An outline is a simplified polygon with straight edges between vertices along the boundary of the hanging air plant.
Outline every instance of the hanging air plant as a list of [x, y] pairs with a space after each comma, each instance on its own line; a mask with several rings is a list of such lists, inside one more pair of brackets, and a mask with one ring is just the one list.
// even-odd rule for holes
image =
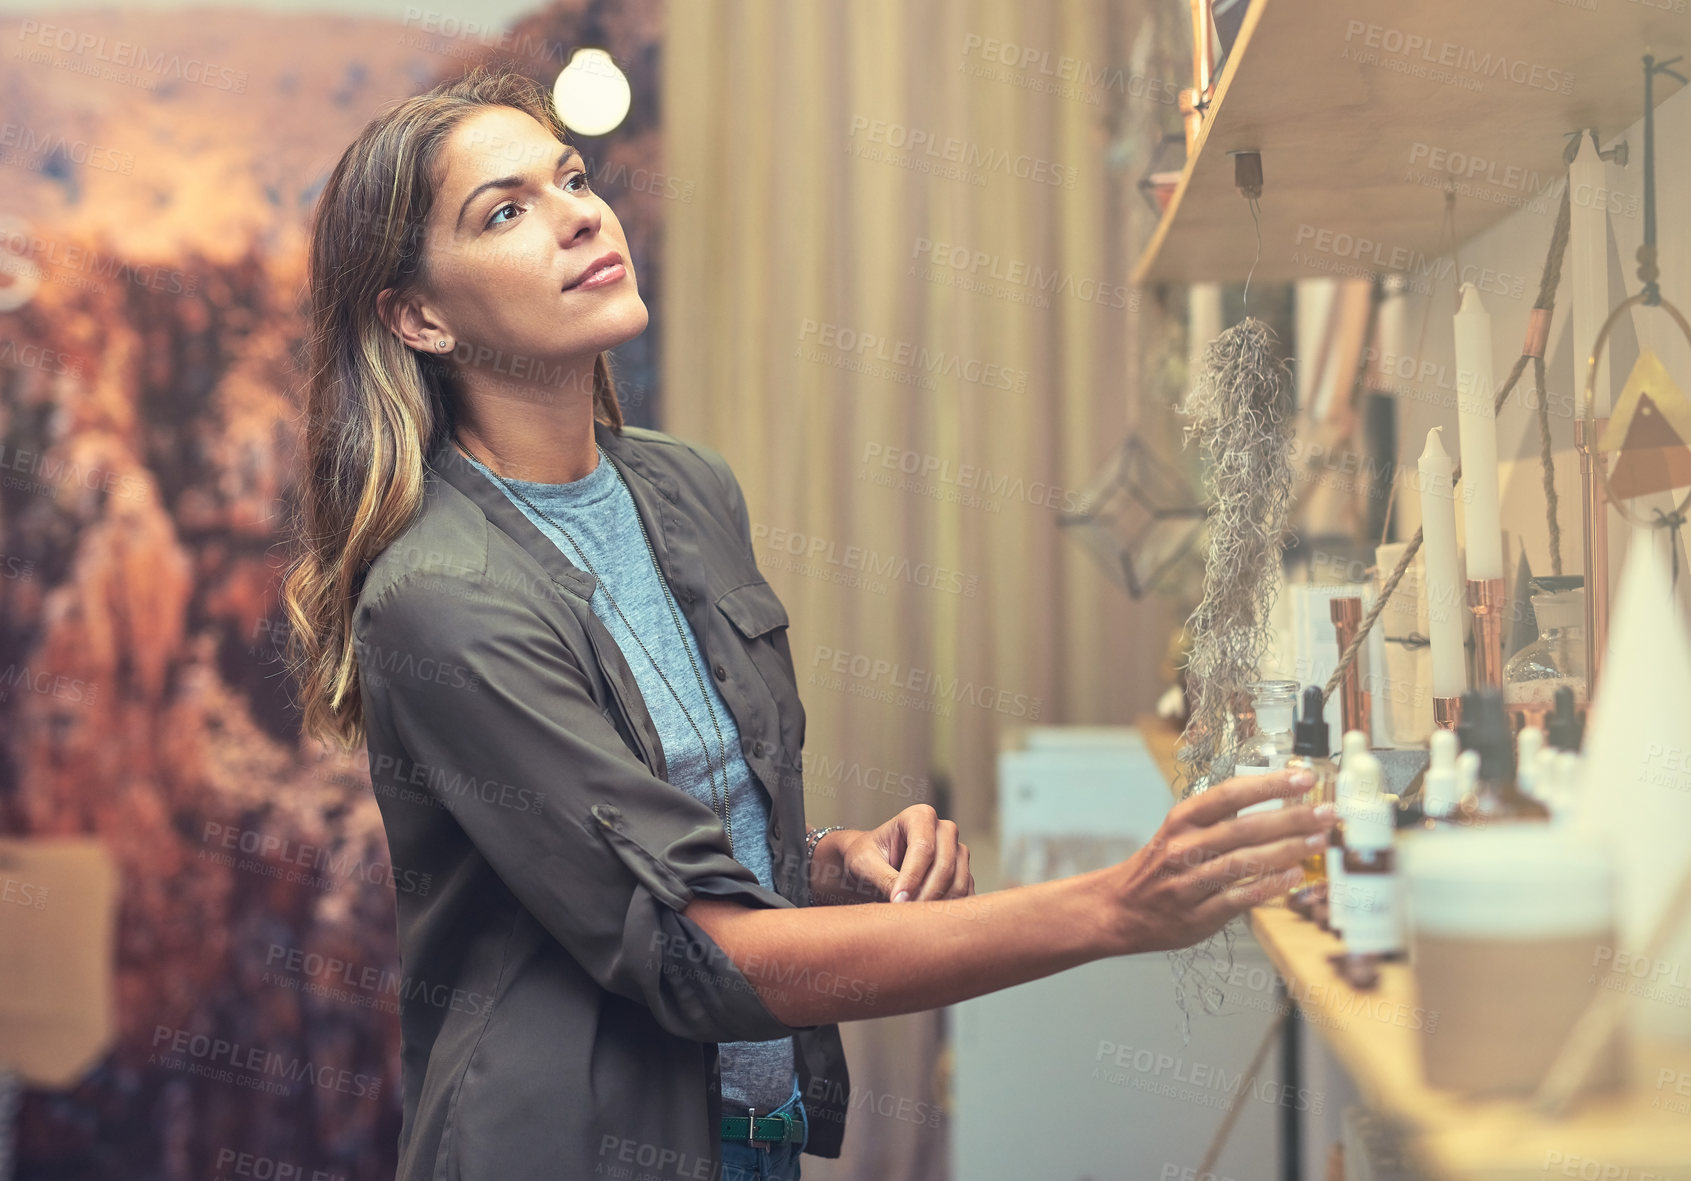
[[1279, 583], [1283, 539], [1293, 483], [1294, 388], [1290, 371], [1274, 350], [1275, 335], [1263, 321], [1248, 317], [1206, 346], [1201, 369], [1180, 412], [1188, 421], [1184, 442], [1200, 448], [1210, 503], [1203, 597], [1187, 622], [1192, 647], [1187, 673], [1192, 709], [1177, 756], [1184, 779], [1181, 795], [1190, 795], [1230, 776], [1240, 738], [1234, 719], [1234, 704], [1257, 677], [1259, 663], [1270, 639], [1269, 618]]

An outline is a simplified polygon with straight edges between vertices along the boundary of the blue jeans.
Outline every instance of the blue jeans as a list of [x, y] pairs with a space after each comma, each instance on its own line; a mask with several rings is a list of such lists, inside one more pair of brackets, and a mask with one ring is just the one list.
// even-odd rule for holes
[[759, 1142], [751, 1145], [744, 1141], [721, 1140], [722, 1169], [720, 1181], [800, 1181], [800, 1156], [808, 1139], [808, 1125], [799, 1091], [795, 1088], [794, 1095], [773, 1113], [790, 1115], [804, 1123], [806, 1135], [803, 1143], [778, 1143]]

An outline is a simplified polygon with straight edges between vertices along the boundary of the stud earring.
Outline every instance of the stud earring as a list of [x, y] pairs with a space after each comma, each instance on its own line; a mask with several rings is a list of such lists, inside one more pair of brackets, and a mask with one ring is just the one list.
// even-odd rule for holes
[[443, 339], [437, 343], [437, 349], [443, 349], [447, 348], [448, 341]]

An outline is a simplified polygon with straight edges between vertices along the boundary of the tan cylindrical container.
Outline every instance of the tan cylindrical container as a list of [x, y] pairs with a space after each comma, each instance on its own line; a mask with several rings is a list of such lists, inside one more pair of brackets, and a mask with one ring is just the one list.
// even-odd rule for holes
[[[1608, 857], [1598, 848], [1545, 825], [1521, 823], [1421, 833], [1402, 844], [1410, 958], [1424, 1020], [1420, 1045], [1428, 1083], [1470, 1094], [1531, 1094], [1541, 1081], [1578, 1016], [1598, 992], [1615, 946], [1615, 871]], [[1611, 1090], [1625, 1079], [1625, 1045], [1619, 1033], [1605, 1048], [1588, 1081], [1586, 1091]]]

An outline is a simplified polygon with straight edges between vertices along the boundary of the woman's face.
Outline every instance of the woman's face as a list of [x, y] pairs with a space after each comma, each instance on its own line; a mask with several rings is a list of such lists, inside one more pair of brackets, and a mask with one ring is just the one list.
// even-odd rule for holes
[[545, 372], [571, 373], [581, 361], [639, 335], [648, 323], [622, 227], [608, 205], [589, 186], [582, 157], [527, 113], [508, 107], [488, 107], [460, 121], [449, 138], [442, 156], [444, 167], [424, 240], [431, 287], [421, 301], [453, 341], [453, 357], [472, 369], [488, 368], [507, 379], [522, 374], [543, 381]]

